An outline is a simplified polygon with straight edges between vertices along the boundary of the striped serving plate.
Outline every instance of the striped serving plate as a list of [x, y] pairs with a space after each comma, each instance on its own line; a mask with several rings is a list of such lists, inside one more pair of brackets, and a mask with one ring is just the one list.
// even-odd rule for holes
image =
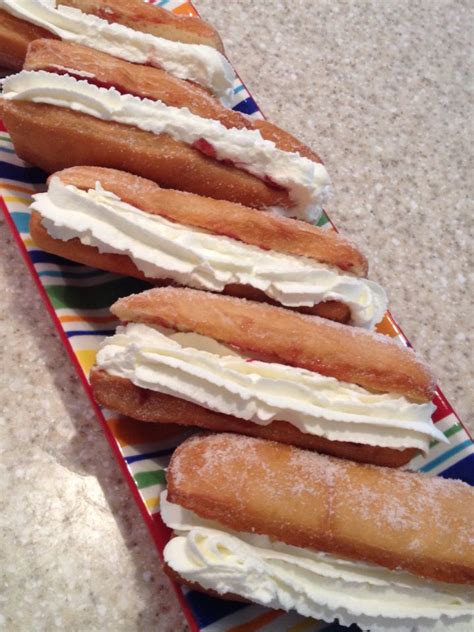
[[[172, 450], [191, 432], [178, 426], [141, 423], [118, 417], [109, 411], [102, 409], [94, 402], [88, 382], [89, 371], [94, 361], [97, 348], [104, 337], [112, 333], [118, 323], [107, 308], [119, 297], [147, 288], [145, 283], [89, 268], [45, 253], [36, 247], [29, 234], [29, 206], [32, 194], [44, 187], [45, 176], [42, 172], [25, 164], [16, 156], [10, 139], [4, 127], [0, 123], [0, 205], [23, 256], [66, 349], [82, 381], [98, 419], [112, 448], [160, 553], [169, 538], [169, 531], [162, 523], [159, 512], [159, 495], [166, 485], [165, 470]], [[268, 610], [259, 606], [219, 600], [176, 586], [176, 592], [193, 632], [304, 632], [342, 629], [340, 625], [320, 622], [297, 615]], [[474, 485], [474, 446], [458, 417], [440, 390], [436, 392], [434, 421], [449, 439], [449, 445], [433, 442], [427, 455], [416, 457], [409, 466], [430, 474], [462, 479]], [[238, 79], [234, 87], [233, 109], [254, 117], [262, 116], [255, 102]], [[197, 15], [191, 3], [177, 0], [160, 0], [157, 4], [179, 14]], [[391, 316], [387, 314], [379, 329], [385, 334], [397, 338], [405, 345], [409, 343]], [[332, 225], [325, 214], [318, 224], [329, 229]]]

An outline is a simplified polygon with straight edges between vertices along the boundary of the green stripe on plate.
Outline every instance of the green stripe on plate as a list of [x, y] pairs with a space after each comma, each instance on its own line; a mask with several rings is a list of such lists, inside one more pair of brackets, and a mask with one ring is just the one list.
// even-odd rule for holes
[[330, 221], [324, 211], [316, 224], [317, 227], [321, 227], [325, 225]]
[[101, 284], [83, 287], [69, 286], [61, 286], [52, 284], [45, 286], [49, 297], [55, 309], [66, 308], [96, 309], [108, 307], [121, 297], [140, 292], [150, 288], [150, 285], [144, 282], [126, 277], [121, 277], [116, 280]]
[[134, 474], [134, 478], [140, 490], [141, 489], [155, 485], [166, 485], [166, 476], [164, 470], [159, 470], [155, 471], [141, 472]]
[[[444, 430], [444, 435], [448, 438], [452, 436], [462, 430], [462, 426], [460, 424], [456, 424], [445, 431]], [[429, 447], [431, 448], [438, 444], [439, 442], [435, 440], [431, 442]]]

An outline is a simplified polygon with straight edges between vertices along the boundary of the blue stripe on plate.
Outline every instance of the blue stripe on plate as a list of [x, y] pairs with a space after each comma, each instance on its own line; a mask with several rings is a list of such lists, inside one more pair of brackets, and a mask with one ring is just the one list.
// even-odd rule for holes
[[192, 590], [186, 594], [186, 600], [192, 611], [200, 628], [204, 628], [221, 619], [249, 606], [240, 602], [224, 601]]
[[140, 461], [148, 459], [156, 458], [164, 456], [168, 456], [174, 452], [175, 448], [174, 448], [163, 449], [165, 450], [156, 451], [148, 453], [145, 453], [129, 456], [124, 457], [125, 461], [129, 464]]
[[38, 277], [48, 277], [71, 278], [91, 278], [104, 275], [106, 272], [99, 270], [93, 270], [85, 272], [77, 272], [55, 271], [42, 271], [38, 272]]
[[44, 183], [47, 177], [45, 173], [38, 169], [33, 167], [24, 167], [11, 164], [0, 160], [0, 170], [2, 178], [25, 183], [31, 183], [35, 184], [40, 183]]
[[439, 474], [441, 476], [445, 478], [458, 479], [463, 481], [472, 486], [474, 486], [474, 454], [469, 454], [467, 457], [456, 463]]
[[258, 107], [252, 97], [248, 97], [248, 98], [235, 105], [232, 109], [239, 112], [250, 115], [258, 111]]
[[17, 229], [20, 233], [29, 234], [29, 228], [30, 212], [11, 212], [10, 214], [14, 222]]
[[240, 85], [233, 89], [233, 93], [236, 94], [244, 90], [244, 85], [240, 84], [242, 85]]
[[426, 472], [430, 471], [439, 465], [464, 449], [472, 445], [472, 442], [468, 439], [459, 444], [454, 446], [450, 449], [444, 452], [439, 456], [424, 466], [420, 468], [420, 472]]
[[76, 336], [99, 336], [97, 335], [104, 336], [110, 336], [114, 334], [116, 330], [96, 330], [90, 329], [92, 330], [78, 330], [66, 331], [67, 338], [70, 338]]
[[81, 267], [81, 264], [73, 262], [51, 254], [44, 252], [40, 250], [29, 250], [28, 254], [31, 260], [34, 264], [43, 263], [49, 263], [59, 265], [66, 265], [69, 267]]
[[8, 153], [10, 154], [14, 154], [16, 153], [14, 149], [12, 148], [1, 146], [0, 147], [0, 152]]

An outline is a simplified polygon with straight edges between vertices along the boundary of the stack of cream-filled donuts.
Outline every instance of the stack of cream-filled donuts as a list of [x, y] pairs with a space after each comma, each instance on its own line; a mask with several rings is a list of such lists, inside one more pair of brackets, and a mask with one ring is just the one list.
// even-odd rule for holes
[[19, 156], [51, 173], [46, 191], [33, 197], [30, 231], [35, 243], [46, 251], [105, 270], [146, 280], [155, 288], [118, 300], [110, 309], [123, 324], [101, 346], [89, 380], [98, 403], [136, 420], [199, 427], [209, 432], [183, 442], [173, 456], [168, 473], [168, 490], [162, 499], [162, 519], [176, 532], [164, 550], [165, 568], [173, 578], [210, 594], [245, 600], [366, 629], [396, 632], [469, 629], [473, 615], [474, 551], [474, 496], [467, 484], [396, 471], [435, 441], [447, 441], [432, 422], [434, 381], [429, 369], [413, 352], [374, 330], [385, 314], [387, 301], [383, 288], [367, 279], [368, 261], [355, 245], [334, 231], [315, 227], [329, 190], [329, 177], [317, 154], [271, 122], [252, 119], [230, 109], [234, 72], [226, 58], [219, 34], [201, 19], [177, 16], [138, 0], [0, 0], [0, 64], [17, 72], [4, 79], [0, 112]]

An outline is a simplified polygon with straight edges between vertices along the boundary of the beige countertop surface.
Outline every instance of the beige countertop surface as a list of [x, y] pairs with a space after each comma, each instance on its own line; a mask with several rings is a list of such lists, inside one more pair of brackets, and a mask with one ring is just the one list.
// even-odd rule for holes
[[[322, 156], [332, 177], [334, 193], [327, 210], [341, 231], [357, 240], [370, 259], [372, 278], [386, 286], [394, 315], [414, 345], [433, 368], [444, 391], [465, 422], [471, 422], [473, 384], [472, 357], [472, 248], [473, 210], [472, 97], [473, 65], [470, 56], [473, 14], [468, 1], [390, 0], [344, 2], [339, 0], [303, 0], [237, 1], [199, 0], [196, 6], [220, 31], [230, 57], [267, 117], [301, 138]], [[0, 451], [0, 629], [15, 631], [179, 631], [187, 629], [168, 581], [163, 576], [155, 549], [67, 356], [4, 222], [0, 234]]]

